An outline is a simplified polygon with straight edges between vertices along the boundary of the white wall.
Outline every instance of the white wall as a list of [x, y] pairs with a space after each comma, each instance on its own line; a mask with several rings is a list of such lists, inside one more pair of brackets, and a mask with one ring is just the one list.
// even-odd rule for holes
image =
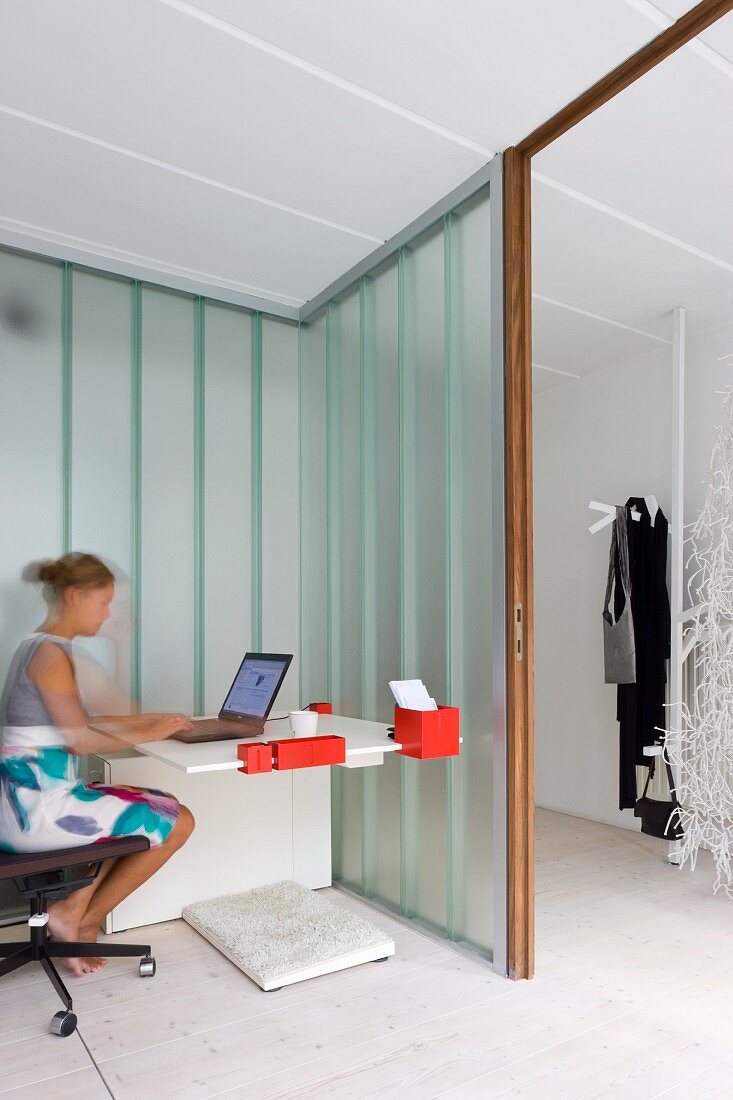
[[[534, 439], [535, 475], [536, 689], [536, 802], [540, 806], [632, 829], [638, 827], [630, 810], [618, 811], [618, 728], [615, 718], [616, 688], [604, 684], [601, 621], [611, 529], [590, 536], [587, 528], [599, 515], [588, 510], [590, 499], [622, 504], [629, 496], [653, 493], [669, 517], [671, 492], [671, 349], [661, 346], [648, 355], [535, 395]], [[733, 366], [726, 367], [717, 360], [733, 349], [733, 325], [687, 343], [685, 510], [687, 523], [694, 519], [704, 492], [716, 424], [721, 423], [719, 389], [733, 381]], [[568, 363], [566, 369], [577, 372], [579, 364]]]

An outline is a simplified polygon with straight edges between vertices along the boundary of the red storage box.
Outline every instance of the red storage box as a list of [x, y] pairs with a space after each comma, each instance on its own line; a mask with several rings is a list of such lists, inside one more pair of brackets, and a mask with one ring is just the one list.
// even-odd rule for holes
[[237, 755], [243, 766], [238, 769], [241, 773], [250, 774], [256, 774], [272, 771], [272, 749], [269, 743], [256, 742], [237, 744]]
[[439, 706], [437, 710], [425, 711], [416, 711], [395, 707], [395, 730], [394, 739], [403, 747], [398, 751], [403, 755], [418, 759], [432, 759], [459, 755], [459, 709], [454, 707]]
[[287, 770], [343, 763], [345, 762], [345, 738], [333, 735], [325, 735], [312, 738], [299, 738], [270, 741], [273, 755], [273, 766], [275, 770]]
[[310, 704], [308, 709], [314, 712], [331, 715], [333, 713], [332, 708], [332, 704], [327, 702], [318, 702]]

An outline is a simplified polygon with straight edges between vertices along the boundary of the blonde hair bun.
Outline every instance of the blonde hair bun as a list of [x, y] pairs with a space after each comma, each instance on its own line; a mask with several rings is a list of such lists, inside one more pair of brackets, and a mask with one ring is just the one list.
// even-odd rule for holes
[[58, 561], [54, 559], [48, 558], [32, 562], [25, 566], [22, 572], [22, 579], [29, 583], [40, 583], [55, 584], [58, 577]]
[[59, 581], [63, 571], [63, 565], [57, 560], [53, 560], [49, 559], [41, 564], [38, 571], [38, 578], [40, 582], [54, 585]]
[[56, 559], [45, 559], [30, 563], [23, 571], [23, 579], [32, 583], [41, 583], [53, 589], [58, 594], [68, 587], [104, 587], [115, 582], [114, 574], [102, 560], [92, 554], [77, 552], [73, 552]]

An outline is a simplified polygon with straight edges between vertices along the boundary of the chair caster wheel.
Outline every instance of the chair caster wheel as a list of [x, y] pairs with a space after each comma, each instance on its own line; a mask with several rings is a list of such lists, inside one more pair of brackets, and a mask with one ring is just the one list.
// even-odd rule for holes
[[155, 959], [151, 956], [146, 956], [141, 959], [139, 963], [139, 975], [142, 977], [153, 977], [156, 973], [156, 964]]
[[50, 1024], [50, 1032], [63, 1037], [67, 1037], [75, 1031], [77, 1026], [77, 1016], [71, 1011], [59, 1010], [53, 1017]]

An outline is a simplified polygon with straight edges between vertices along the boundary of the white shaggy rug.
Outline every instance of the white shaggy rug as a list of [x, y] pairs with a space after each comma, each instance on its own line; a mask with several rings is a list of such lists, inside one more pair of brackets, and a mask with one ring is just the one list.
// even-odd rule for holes
[[364, 962], [385, 958], [394, 953], [394, 942], [385, 932], [362, 918], [331, 903], [317, 893], [291, 881], [284, 881], [270, 885], [189, 905], [183, 911], [183, 918], [264, 989], [271, 989]]

